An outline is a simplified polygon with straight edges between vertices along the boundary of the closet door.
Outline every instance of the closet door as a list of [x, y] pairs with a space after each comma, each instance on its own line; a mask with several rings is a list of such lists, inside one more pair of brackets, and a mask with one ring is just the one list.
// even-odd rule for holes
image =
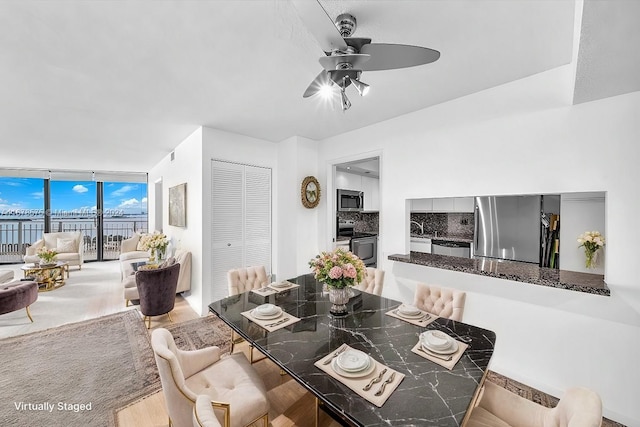
[[212, 222], [211, 233], [212, 251], [212, 279], [213, 290], [212, 295], [214, 301], [228, 296], [227, 275], [228, 270], [241, 266], [243, 254], [243, 210], [244, 166], [226, 162], [212, 161], [212, 182], [211, 189], [212, 204], [211, 212]]
[[251, 166], [245, 166], [245, 185], [244, 248], [244, 266], [264, 265], [268, 275], [271, 271], [271, 169]]
[[269, 274], [271, 270], [271, 169], [213, 160], [212, 165], [212, 229], [212, 296], [214, 301], [228, 295], [227, 273], [229, 269], [258, 265], [263, 265]]

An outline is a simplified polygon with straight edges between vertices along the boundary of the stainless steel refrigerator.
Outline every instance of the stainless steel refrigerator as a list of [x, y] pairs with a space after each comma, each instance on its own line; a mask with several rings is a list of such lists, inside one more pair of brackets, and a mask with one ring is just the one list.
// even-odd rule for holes
[[474, 255], [478, 256], [535, 263], [540, 263], [541, 241], [540, 237], [541, 227], [541, 195], [534, 196], [488, 196], [475, 198], [475, 218]]

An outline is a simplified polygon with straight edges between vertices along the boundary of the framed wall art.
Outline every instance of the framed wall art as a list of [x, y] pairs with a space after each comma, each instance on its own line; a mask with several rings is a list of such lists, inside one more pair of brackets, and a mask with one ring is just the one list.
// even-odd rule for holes
[[186, 227], [186, 182], [173, 187], [169, 188], [169, 225], [180, 227]]

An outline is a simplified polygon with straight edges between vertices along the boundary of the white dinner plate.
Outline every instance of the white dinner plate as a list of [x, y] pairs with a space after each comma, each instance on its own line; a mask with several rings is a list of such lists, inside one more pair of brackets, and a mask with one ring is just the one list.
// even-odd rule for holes
[[402, 304], [398, 309], [398, 312], [404, 315], [410, 315], [408, 316], [414, 315], [418, 315], [422, 314], [422, 311], [416, 307], [411, 305], [406, 305]]
[[362, 351], [350, 349], [341, 353], [336, 359], [336, 362], [339, 368], [346, 372], [358, 372], [364, 370], [368, 368], [370, 363], [370, 359], [368, 355]]
[[442, 350], [449, 349], [455, 340], [444, 332], [435, 330], [430, 330], [424, 332], [420, 334], [420, 340], [430, 348], [433, 349]]
[[331, 363], [332, 369], [339, 375], [343, 377], [352, 378], [357, 378], [366, 376], [372, 373], [376, 368], [376, 363], [370, 360], [369, 367], [361, 371], [355, 372], [347, 372], [341, 369], [337, 364], [337, 358], [334, 358]]
[[277, 306], [273, 304], [272, 304], [266, 303], [268, 304], [263, 304], [255, 308], [255, 311], [261, 315], [272, 315], [280, 312], [282, 310]]
[[292, 285], [287, 281], [283, 281], [279, 282], [274, 282], [269, 285], [270, 287], [281, 288], [289, 287]]
[[459, 345], [457, 341], [453, 340], [449, 348], [443, 349], [445, 350], [439, 349], [435, 349], [428, 346], [429, 345], [422, 341], [421, 340], [421, 344], [423, 348], [431, 352], [439, 354], [447, 355], [452, 354], [458, 351]]
[[400, 310], [395, 310], [395, 313], [400, 317], [408, 319], [416, 319], [420, 318], [426, 314], [421, 311], [419, 313], [415, 314], [405, 314], [399, 311]]
[[268, 315], [260, 315], [262, 314], [256, 312], [256, 310], [251, 310], [251, 315], [255, 318], [261, 320], [270, 320], [275, 319], [282, 316], [282, 310], [274, 314]]

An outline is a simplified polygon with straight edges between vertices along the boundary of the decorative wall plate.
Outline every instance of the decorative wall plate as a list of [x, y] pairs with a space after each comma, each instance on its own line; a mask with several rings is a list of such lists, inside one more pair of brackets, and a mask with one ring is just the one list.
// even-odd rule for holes
[[321, 191], [319, 183], [315, 177], [311, 176], [304, 177], [301, 187], [301, 200], [303, 205], [307, 208], [315, 208], [319, 204], [320, 200]]

